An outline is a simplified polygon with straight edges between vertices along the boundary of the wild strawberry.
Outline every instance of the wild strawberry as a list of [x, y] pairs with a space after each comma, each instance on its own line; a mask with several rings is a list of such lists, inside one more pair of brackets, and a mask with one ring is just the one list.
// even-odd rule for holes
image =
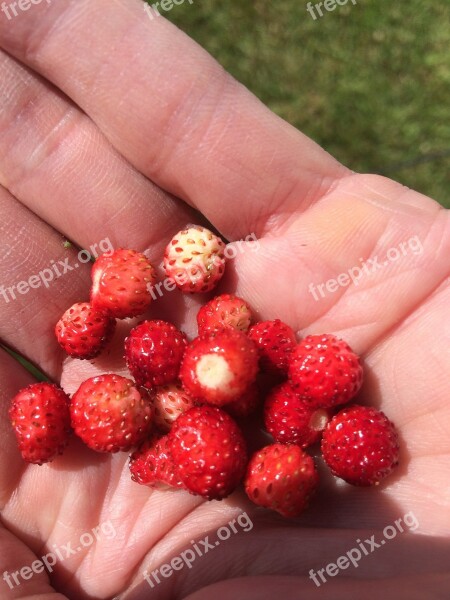
[[179, 382], [168, 384], [156, 387], [151, 391], [151, 395], [154, 412], [154, 420], [155, 424], [161, 431], [168, 432], [171, 428], [173, 424], [179, 416], [194, 406], [194, 401], [190, 395], [185, 391]]
[[398, 463], [399, 455], [399, 442], [397, 433], [394, 425], [382, 412], [370, 407], [354, 405], [339, 412], [330, 422], [323, 433], [322, 444], [323, 457], [333, 474], [354, 485], [361, 486], [376, 485], [391, 473]]
[[173, 458], [178, 467], [178, 475], [189, 491], [209, 499], [222, 499], [232, 493], [242, 479], [247, 462], [246, 444], [240, 429], [231, 417], [223, 411], [217, 408], [209, 406], [199, 406], [190, 409], [176, 420], [169, 434], [170, 447]]
[[252, 326], [248, 333], [249, 337], [255, 342], [258, 348], [260, 357], [260, 366], [262, 371], [283, 376], [288, 373], [289, 359], [290, 355], [296, 345], [296, 336], [292, 328], [278, 319], [275, 320], [259, 322]]
[[81, 359], [91, 359], [97, 356], [108, 342], [112, 336], [115, 328], [116, 322], [105, 310], [93, 308], [87, 301], [82, 303], [76, 303], [65, 312], [56, 325], [55, 332], [58, 342], [67, 354], [73, 357]]
[[138, 390], [130, 379], [114, 374], [106, 374], [90, 378], [83, 382], [72, 398], [70, 409], [71, 413], [72, 425], [76, 433], [88, 447], [99, 452], [111, 452], [126, 451], [142, 442], [148, 434], [153, 423], [152, 418], [152, 408], [146, 390]]
[[244, 394], [256, 377], [258, 360], [256, 348], [252, 341], [242, 332], [235, 330], [223, 330], [204, 337], [194, 339], [187, 348], [184, 356], [180, 372], [180, 378], [185, 389], [196, 399], [220, 406], [237, 399]]
[[251, 309], [245, 301], [235, 296], [228, 294], [223, 294], [216, 297], [201, 307], [197, 315], [198, 330], [199, 336], [214, 332], [223, 329], [236, 329], [246, 332], [250, 326], [252, 319]]
[[223, 241], [209, 230], [199, 226], [192, 226], [177, 233], [171, 240], [166, 248], [164, 258], [164, 268], [168, 277], [172, 279], [181, 291], [190, 293], [211, 291], [222, 277], [225, 269], [225, 245]]
[[363, 381], [363, 370], [359, 358], [351, 349], [346, 342], [332, 335], [324, 334], [322, 335], [310, 335], [303, 339], [292, 352], [289, 370], [289, 377], [297, 393], [312, 407], [323, 408], [332, 407], [346, 403], [353, 399], [360, 389]]
[[140, 484], [155, 487], [160, 487], [166, 485], [171, 487], [184, 488], [184, 485], [178, 476], [177, 467], [173, 460], [170, 452], [168, 436], [153, 434], [148, 440], [144, 441], [140, 448], [131, 455], [129, 464], [132, 480]]
[[265, 402], [264, 411], [265, 428], [272, 435], [276, 442], [285, 443], [294, 443], [305, 448], [319, 440], [329, 419], [327, 411], [323, 409], [317, 409], [308, 405], [297, 395], [288, 381], [272, 389]]
[[224, 405], [223, 409], [234, 418], [240, 419], [248, 417], [256, 411], [261, 402], [261, 395], [259, 387], [255, 381], [238, 399]]
[[244, 483], [247, 495], [256, 505], [272, 509], [276, 511], [285, 517], [296, 517], [306, 508], [312, 495], [315, 491], [318, 485], [319, 478], [312, 458], [297, 445], [272, 444], [256, 452], [250, 459]]
[[9, 415], [17, 440], [20, 451], [24, 460], [30, 463], [41, 464], [52, 461], [56, 456], [62, 453], [68, 442], [71, 431], [70, 422], [69, 404], [70, 400], [63, 390], [56, 385], [44, 382], [30, 385], [19, 391], [12, 401], [9, 411]]
[[117, 249], [110, 255], [103, 255], [96, 260], [92, 268], [92, 276], [91, 303], [96, 308], [108, 310], [112, 317], [121, 319], [140, 315], [147, 311], [152, 300], [151, 287], [156, 281], [155, 271], [145, 255], [129, 249]]
[[132, 329], [125, 342], [125, 358], [129, 369], [138, 384], [147, 388], [167, 384], [175, 381], [178, 377], [181, 362], [186, 346], [186, 336], [172, 324], [161, 320], [149, 320], [141, 323]]

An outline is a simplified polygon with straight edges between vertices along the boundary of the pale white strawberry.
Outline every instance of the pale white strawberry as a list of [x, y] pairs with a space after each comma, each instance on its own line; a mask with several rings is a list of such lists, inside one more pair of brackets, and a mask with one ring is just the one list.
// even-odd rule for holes
[[192, 226], [177, 233], [166, 247], [164, 258], [164, 268], [167, 275], [177, 286], [182, 291], [187, 293], [202, 292], [208, 292], [213, 289], [224, 274], [226, 260], [224, 255], [225, 245], [221, 239], [206, 228], [199, 226]]
[[154, 412], [154, 422], [161, 431], [168, 432], [171, 428], [173, 424], [179, 416], [195, 405], [194, 399], [185, 391], [179, 382], [175, 382], [170, 384], [158, 386], [153, 389], [151, 395]]

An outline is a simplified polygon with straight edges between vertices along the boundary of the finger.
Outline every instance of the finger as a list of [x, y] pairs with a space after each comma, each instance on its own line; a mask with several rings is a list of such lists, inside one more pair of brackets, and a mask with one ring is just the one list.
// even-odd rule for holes
[[144, 4], [137, 0], [73, 0], [69, 2], [35, 6], [12, 23], [3, 18], [0, 22], [0, 35], [2, 47], [41, 73], [69, 95], [98, 125], [119, 151], [135, 166], [159, 185], [195, 206], [231, 240], [250, 232], [261, 233], [270, 225], [272, 229], [289, 218], [291, 213], [307, 207], [334, 185], [335, 180], [349, 173], [314, 143], [274, 115], [246, 90], [224, 72], [209, 55], [163, 18], [150, 20], [144, 10]]
[[114, 247], [125, 246], [141, 250], [148, 249], [151, 257], [160, 257], [163, 245], [176, 231], [195, 218], [192, 210], [162, 191], [132, 167], [111, 145], [87, 116], [50, 85], [32, 73], [0, 50], [0, 102], [2, 106], [0, 117], [0, 182], [23, 203], [47, 222], [81, 246], [85, 248], [107, 237]]
[[[42, 563], [38, 564], [37, 557], [18, 539], [4, 527], [0, 525], [0, 573], [2, 574], [0, 582], [1, 596], [2, 600], [20, 600], [33, 598], [33, 600], [68, 600], [66, 596], [58, 593], [50, 586], [47, 574]], [[35, 570], [31, 569], [33, 565]]]
[[63, 247], [64, 238], [25, 207], [0, 186], [0, 339], [36, 364], [53, 378], [58, 379], [60, 374], [62, 352], [55, 340], [54, 326], [61, 315], [74, 301], [87, 301], [90, 278], [90, 266], [79, 262], [76, 252], [72, 249]]
[[[291, 576], [298, 586], [301, 581], [312, 590], [333, 580], [326, 570], [327, 565], [335, 564], [340, 555], [346, 558], [347, 573], [340, 573], [341, 577], [348, 576], [355, 587], [381, 573], [385, 579], [393, 581], [414, 576], [425, 578], [431, 572], [442, 575], [447, 572], [450, 544], [447, 538], [415, 534], [397, 524], [402, 522], [401, 514], [393, 504], [390, 509], [391, 520], [382, 525], [383, 529], [355, 527], [346, 529], [308, 526], [307, 512], [304, 517], [305, 527], [298, 527], [295, 523], [268, 517], [256, 512], [252, 520], [253, 526], [251, 530], [245, 531], [239, 528], [224, 541], [217, 540], [219, 530], [232, 529], [224, 520], [221, 529], [209, 527], [207, 518], [198, 534], [191, 531], [189, 536], [175, 530], [151, 551], [136, 575], [128, 591], [122, 596], [122, 600], [147, 600], [150, 589], [156, 600], [163, 600], [168, 597], [187, 598], [191, 594], [217, 582], [239, 578], [242, 583], [248, 578], [263, 576], [269, 581], [276, 575]], [[211, 550], [200, 555], [201, 563], [197, 562], [195, 554], [189, 569], [182, 568], [177, 572], [165, 568], [175, 557], [183, 556], [182, 551], [192, 548], [195, 539], [198, 547], [202, 547], [202, 538], [211, 544]], [[248, 598], [245, 593], [239, 594], [233, 586], [234, 594], [216, 594], [221, 598]], [[395, 523], [398, 528], [396, 535], [383, 539], [385, 528], [396, 528], [390, 523]], [[198, 519], [201, 508], [192, 514], [191, 520]], [[337, 576], [341, 568], [329, 568]], [[273, 599], [276, 594], [261, 597]], [[204, 594], [204, 599], [216, 596]], [[322, 567], [323, 578], [318, 570]], [[161, 576], [168, 571], [170, 576]], [[369, 540], [375, 542], [375, 546], [370, 544]]]
[[[366, 600], [378, 600], [382, 598], [396, 598], [396, 600], [422, 600], [426, 598], [439, 598], [443, 589], [448, 589], [450, 585], [450, 578], [445, 574], [432, 573], [425, 575], [409, 575], [404, 577], [396, 576], [389, 579], [381, 578], [373, 578], [363, 581], [343, 577], [329, 580], [325, 574], [326, 591], [324, 596], [323, 582], [318, 578], [319, 586], [315, 586], [311, 579], [306, 576], [302, 577], [292, 577], [278, 575], [240, 578], [217, 583], [190, 594], [183, 600], [208, 600], [215, 597], [219, 597], [223, 600], [234, 600], [237, 596], [249, 600], [271, 600], [280, 596], [285, 600], [297, 600], [302, 597], [311, 600], [346, 600], [354, 595], [362, 597]], [[331, 573], [335, 576], [334, 570], [330, 568]]]

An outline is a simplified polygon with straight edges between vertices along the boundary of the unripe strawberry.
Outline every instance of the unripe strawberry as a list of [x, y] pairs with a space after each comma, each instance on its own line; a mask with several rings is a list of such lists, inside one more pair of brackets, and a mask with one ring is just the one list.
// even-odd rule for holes
[[171, 240], [166, 248], [164, 258], [164, 268], [168, 277], [172, 279], [181, 291], [189, 293], [199, 292], [204, 293], [212, 290], [224, 274], [225, 266], [225, 244], [220, 238], [204, 227], [192, 226], [177, 233]]
[[168, 432], [171, 428], [179, 416], [191, 408], [195, 405], [193, 398], [185, 391], [179, 382], [172, 383], [155, 387], [151, 392], [151, 396], [154, 413], [154, 418], [155, 424], [162, 432]]

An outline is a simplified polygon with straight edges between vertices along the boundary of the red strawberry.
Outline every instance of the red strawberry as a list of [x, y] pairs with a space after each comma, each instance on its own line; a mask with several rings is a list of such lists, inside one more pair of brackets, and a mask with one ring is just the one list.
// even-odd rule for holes
[[356, 395], [362, 386], [363, 378], [363, 370], [359, 358], [351, 349], [346, 342], [330, 334], [310, 335], [297, 345], [292, 354], [289, 370], [289, 376], [295, 389], [310, 406], [327, 408], [347, 403]]
[[139, 447], [131, 456], [129, 465], [132, 479], [139, 484], [154, 487], [158, 487], [166, 485], [179, 488], [184, 488], [184, 485], [177, 475], [177, 467], [172, 458], [169, 446], [169, 440], [167, 435], [161, 436], [154, 434]]
[[329, 419], [327, 411], [323, 409], [317, 409], [306, 404], [295, 392], [290, 383], [286, 382], [273, 388], [266, 399], [264, 410], [264, 417], [266, 429], [274, 438], [276, 442], [285, 443], [294, 443], [306, 447], [318, 441]]
[[318, 486], [319, 478], [312, 458], [297, 445], [272, 444], [256, 452], [250, 459], [244, 483], [247, 495], [256, 505], [272, 509], [276, 511], [285, 517], [296, 517], [306, 508], [312, 495]]
[[223, 409], [234, 418], [238, 418], [239, 419], [248, 417], [255, 412], [261, 402], [261, 395], [259, 387], [256, 382], [251, 384], [244, 394], [238, 398], [238, 399], [224, 405]]
[[197, 315], [198, 330], [199, 336], [214, 332], [221, 329], [236, 329], [246, 332], [250, 326], [252, 319], [251, 309], [245, 301], [235, 296], [228, 294], [223, 294], [216, 297], [201, 307]]
[[256, 348], [252, 341], [242, 332], [235, 330], [223, 330], [213, 334], [193, 340], [186, 350], [180, 372], [180, 376], [183, 386], [194, 398], [211, 404], [222, 405], [237, 399], [245, 392], [256, 377], [258, 360]]
[[275, 320], [259, 322], [252, 326], [248, 333], [249, 337], [255, 342], [258, 348], [260, 356], [260, 366], [262, 371], [282, 376], [287, 374], [288, 370], [290, 355], [296, 345], [296, 336], [292, 328], [278, 319]]
[[168, 277], [172, 279], [181, 291], [190, 293], [211, 291], [222, 277], [225, 269], [225, 259], [224, 255], [225, 245], [223, 241], [209, 230], [199, 226], [192, 226], [177, 233], [171, 240], [166, 248], [164, 258], [164, 268]]
[[181, 362], [186, 346], [186, 336], [172, 324], [161, 320], [144, 321], [132, 329], [125, 342], [125, 357], [129, 369], [138, 384], [148, 388], [171, 383], [178, 378]]
[[209, 499], [222, 499], [232, 493], [242, 479], [247, 462], [247, 454], [245, 441], [239, 428], [233, 419], [221, 409], [209, 406], [200, 406], [192, 408], [177, 419], [169, 433], [170, 447], [173, 458], [178, 467], [178, 475], [189, 491]]
[[35, 383], [19, 391], [13, 399], [9, 410], [9, 414], [22, 456], [29, 463], [41, 464], [52, 461], [56, 456], [62, 453], [68, 442], [71, 431], [69, 407], [69, 398], [62, 389], [51, 383]]
[[91, 291], [91, 302], [94, 307], [108, 310], [112, 316], [121, 319], [141, 315], [148, 309], [152, 299], [151, 292], [151, 287], [156, 281], [155, 271], [145, 255], [129, 249], [117, 249], [110, 255], [104, 255], [98, 258], [92, 268], [92, 277], [93, 283]]
[[190, 395], [184, 390], [180, 383], [176, 382], [170, 384], [159, 386], [153, 389], [151, 394], [154, 411], [154, 420], [156, 425], [160, 430], [165, 432], [169, 431], [177, 418], [182, 414], [194, 406], [194, 401]]
[[105, 310], [93, 308], [88, 302], [84, 302], [75, 304], [65, 312], [56, 325], [55, 329], [55, 333], [59, 343], [66, 353], [73, 357], [81, 359], [90, 359], [97, 356], [108, 342], [112, 336], [115, 328], [116, 322]]
[[71, 403], [71, 413], [72, 425], [76, 433], [88, 447], [99, 452], [109, 452], [126, 451], [142, 442], [147, 436], [152, 425], [152, 407], [146, 390], [138, 390], [130, 379], [114, 374], [105, 374], [90, 378], [83, 382], [73, 397]]
[[323, 433], [322, 444], [322, 451], [324, 459], [330, 468], [333, 474], [354, 485], [363, 486], [376, 485], [383, 479], [388, 476], [397, 465], [399, 457], [399, 442], [397, 433], [394, 425], [382, 412], [370, 407], [355, 405], [341, 411], [332, 419]]

